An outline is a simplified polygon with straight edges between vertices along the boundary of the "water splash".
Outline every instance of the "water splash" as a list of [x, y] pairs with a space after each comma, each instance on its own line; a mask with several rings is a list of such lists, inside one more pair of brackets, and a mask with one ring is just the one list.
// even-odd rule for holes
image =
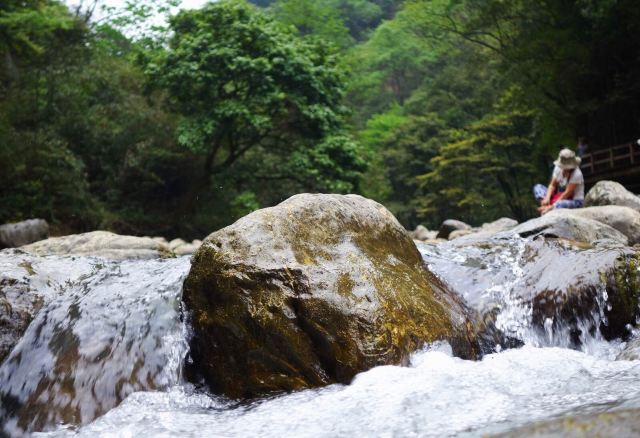
[[239, 406], [195, 392], [188, 386], [175, 387], [167, 392], [137, 392], [118, 407], [94, 422], [78, 430], [62, 429], [53, 433], [38, 435], [44, 437], [103, 437], [113, 436], [196, 437], [212, 435], [230, 437], [254, 437], [419, 436], [423, 437], [478, 436], [508, 430], [528, 422], [561, 415], [596, 412], [617, 407], [636, 407], [640, 405], [640, 389], [635, 384], [640, 378], [640, 361], [609, 361], [568, 349], [524, 347], [486, 356], [481, 362], [466, 361], [450, 356], [442, 344], [436, 348], [416, 353], [409, 367], [389, 366], [378, 367], [358, 375], [349, 386], [335, 385], [320, 389], [302, 391]]
[[516, 339], [526, 344], [536, 346], [555, 346], [567, 348], [579, 348], [585, 351], [598, 348], [603, 337], [600, 328], [608, 325], [607, 314], [611, 309], [606, 287], [598, 270], [602, 267], [609, 269], [614, 268], [616, 259], [620, 254], [618, 249], [577, 248], [570, 243], [559, 241], [535, 240], [513, 236], [508, 238], [490, 239], [480, 242], [459, 244], [453, 241], [437, 245], [418, 245], [430, 269], [464, 297], [467, 303], [482, 316], [487, 317], [505, 340]]
[[67, 263], [70, 270], [83, 265], [82, 275], [69, 277], [58, 296], [42, 309], [0, 368], [0, 417], [5, 423], [5, 430], [12, 434], [45, 428], [60, 422], [84, 424], [111, 409], [135, 391], [167, 388], [181, 381], [182, 360], [187, 350], [185, 328], [180, 319], [179, 310], [182, 284], [190, 265], [188, 258], [166, 260], [111, 262], [97, 259], [52, 257], [44, 259], [38, 268], [46, 264], [46, 259], [59, 266]]

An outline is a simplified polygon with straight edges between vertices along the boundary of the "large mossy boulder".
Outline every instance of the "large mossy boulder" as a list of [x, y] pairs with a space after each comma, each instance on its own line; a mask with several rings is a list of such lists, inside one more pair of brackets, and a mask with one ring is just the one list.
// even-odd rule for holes
[[105, 231], [95, 231], [86, 233], [50, 238], [21, 247], [21, 250], [31, 254], [43, 256], [48, 255], [59, 255], [92, 256], [113, 260], [138, 259], [149, 259], [169, 257], [173, 255], [168, 246], [152, 238], [120, 235]]
[[590, 189], [585, 197], [585, 206], [597, 206], [612, 205], [625, 206], [640, 211], [640, 197], [627, 190], [624, 186], [619, 183], [612, 181], [599, 181]]
[[420, 254], [406, 231], [384, 207], [373, 201], [354, 195], [302, 194], [293, 197], [275, 207], [259, 210], [210, 235], [194, 256], [191, 270], [184, 284], [183, 297], [193, 328], [191, 351], [193, 366], [214, 391], [236, 398], [252, 397], [279, 391], [319, 386], [335, 382], [348, 383], [357, 373], [378, 365], [405, 363], [412, 352], [429, 342], [448, 339], [457, 355], [469, 358], [477, 356], [476, 347], [465, 308], [426, 268]]

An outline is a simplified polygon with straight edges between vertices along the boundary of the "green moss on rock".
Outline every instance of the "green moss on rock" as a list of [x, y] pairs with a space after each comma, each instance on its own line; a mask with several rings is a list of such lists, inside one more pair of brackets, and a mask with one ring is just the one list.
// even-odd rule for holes
[[405, 363], [413, 351], [428, 342], [449, 339], [459, 356], [476, 357], [476, 343], [469, 331], [468, 316], [464, 307], [426, 268], [412, 240], [389, 212], [375, 202], [354, 195], [298, 195], [275, 207], [255, 212], [232, 225], [209, 236], [194, 257], [191, 271], [184, 285], [184, 298], [194, 329], [191, 351], [195, 368], [213, 390], [235, 398], [253, 397], [270, 393], [323, 385], [334, 382], [348, 383], [355, 374], [377, 365]]

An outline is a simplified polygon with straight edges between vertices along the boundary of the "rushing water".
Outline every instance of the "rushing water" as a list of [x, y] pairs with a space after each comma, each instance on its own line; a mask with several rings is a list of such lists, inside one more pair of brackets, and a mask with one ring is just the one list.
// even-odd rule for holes
[[[476, 362], [452, 357], [448, 344], [435, 345], [414, 354], [409, 367], [383, 366], [359, 374], [350, 385], [337, 385], [278, 396], [242, 405], [217, 396], [207, 395], [182, 380], [180, 372], [186, 349], [187, 330], [180, 319], [181, 284], [189, 268], [189, 258], [148, 261], [109, 262], [88, 258], [41, 258], [32, 262], [37, 282], [57, 285], [50, 302], [39, 314], [0, 368], [0, 390], [23, 402], [29, 400], [35, 407], [25, 411], [27, 419], [47, 421], [49, 431], [34, 436], [68, 437], [205, 436], [243, 437], [428, 436], [478, 436], [509, 430], [526, 423], [571, 414], [589, 413], [621, 408], [640, 407], [640, 361], [614, 360], [625, 344], [605, 341], [596, 333], [583, 335], [581, 351], [568, 349], [567, 332], [532, 329], [531, 307], [513, 293], [525, 278], [521, 261], [525, 252], [525, 241], [516, 239], [497, 252], [475, 247], [464, 250], [450, 245], [420, 247], [429, 267], [463, 293], [474, 308], [497, 305], [496, 327], [525, 342], [524, 347], [493, 353]], [[603, 293], [592, 318], [599, 321], [607, 298]], [[66, 264], [73, 275], [65, 282], [60, 280], [58, 270]], [[9, 430], [20, 431], [19, 421], [12, 419], [5, 425]], [[86, 424], [78, 428], [64, 423], [71, 420]]]
[[[44, 288], [49, 303], [41, 310], [0, 368], [0, 394], [3, 404], [0, 408], [0, 419], [4, 418], [6, 430], [15, 435], [25, 430], [48, 428], [52, 424], [70, 422], [85, 423], [106, 412], [135, 391], [149, 389], [163, 390], [181, 382], [182, 360], [187, 350], [185, 327], [180, 320], [181, 286], [190, 265], [188, 259], [114, 262], [92, 258], [69, 258], [55, 257], [35, 258], [9, 255], [24, 258], [17, 266], [25, 266], [30, 281]], [[0, 263], [7, 265], [6, 254], [2, 255]], [[60, 279], [66, 271], [66, 280]]]

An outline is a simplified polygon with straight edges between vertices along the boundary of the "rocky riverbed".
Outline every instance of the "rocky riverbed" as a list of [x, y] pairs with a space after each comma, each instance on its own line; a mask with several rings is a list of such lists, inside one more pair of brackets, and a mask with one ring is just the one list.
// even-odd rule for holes
[[555, 212], [522, 224], [507, 219], [475, 229], [447, 223], [446, 240], [431, 236], [417, 245], [383, 206], [359, 196], [298, 195], [272, 208], [258, 211], [209, 236], [192, 256], [180, 256], [174, 249], [187, 244], [103, 233], [54, 238], [0, 253], [0, 423], [9, 436], [40, 432], [45, 436], [149, 435], [154, 436], [339, 436], [364, 435], [475, 436], [497, 433], [544, 437], [586, 422], [601, 434], [636, 431], [635, 409], [640, 408], [637, 320], [640, 315], [640, 255], [638, 251], [638, 212], [614, 185], [624, 205], [598, 205], [570, 212]]

